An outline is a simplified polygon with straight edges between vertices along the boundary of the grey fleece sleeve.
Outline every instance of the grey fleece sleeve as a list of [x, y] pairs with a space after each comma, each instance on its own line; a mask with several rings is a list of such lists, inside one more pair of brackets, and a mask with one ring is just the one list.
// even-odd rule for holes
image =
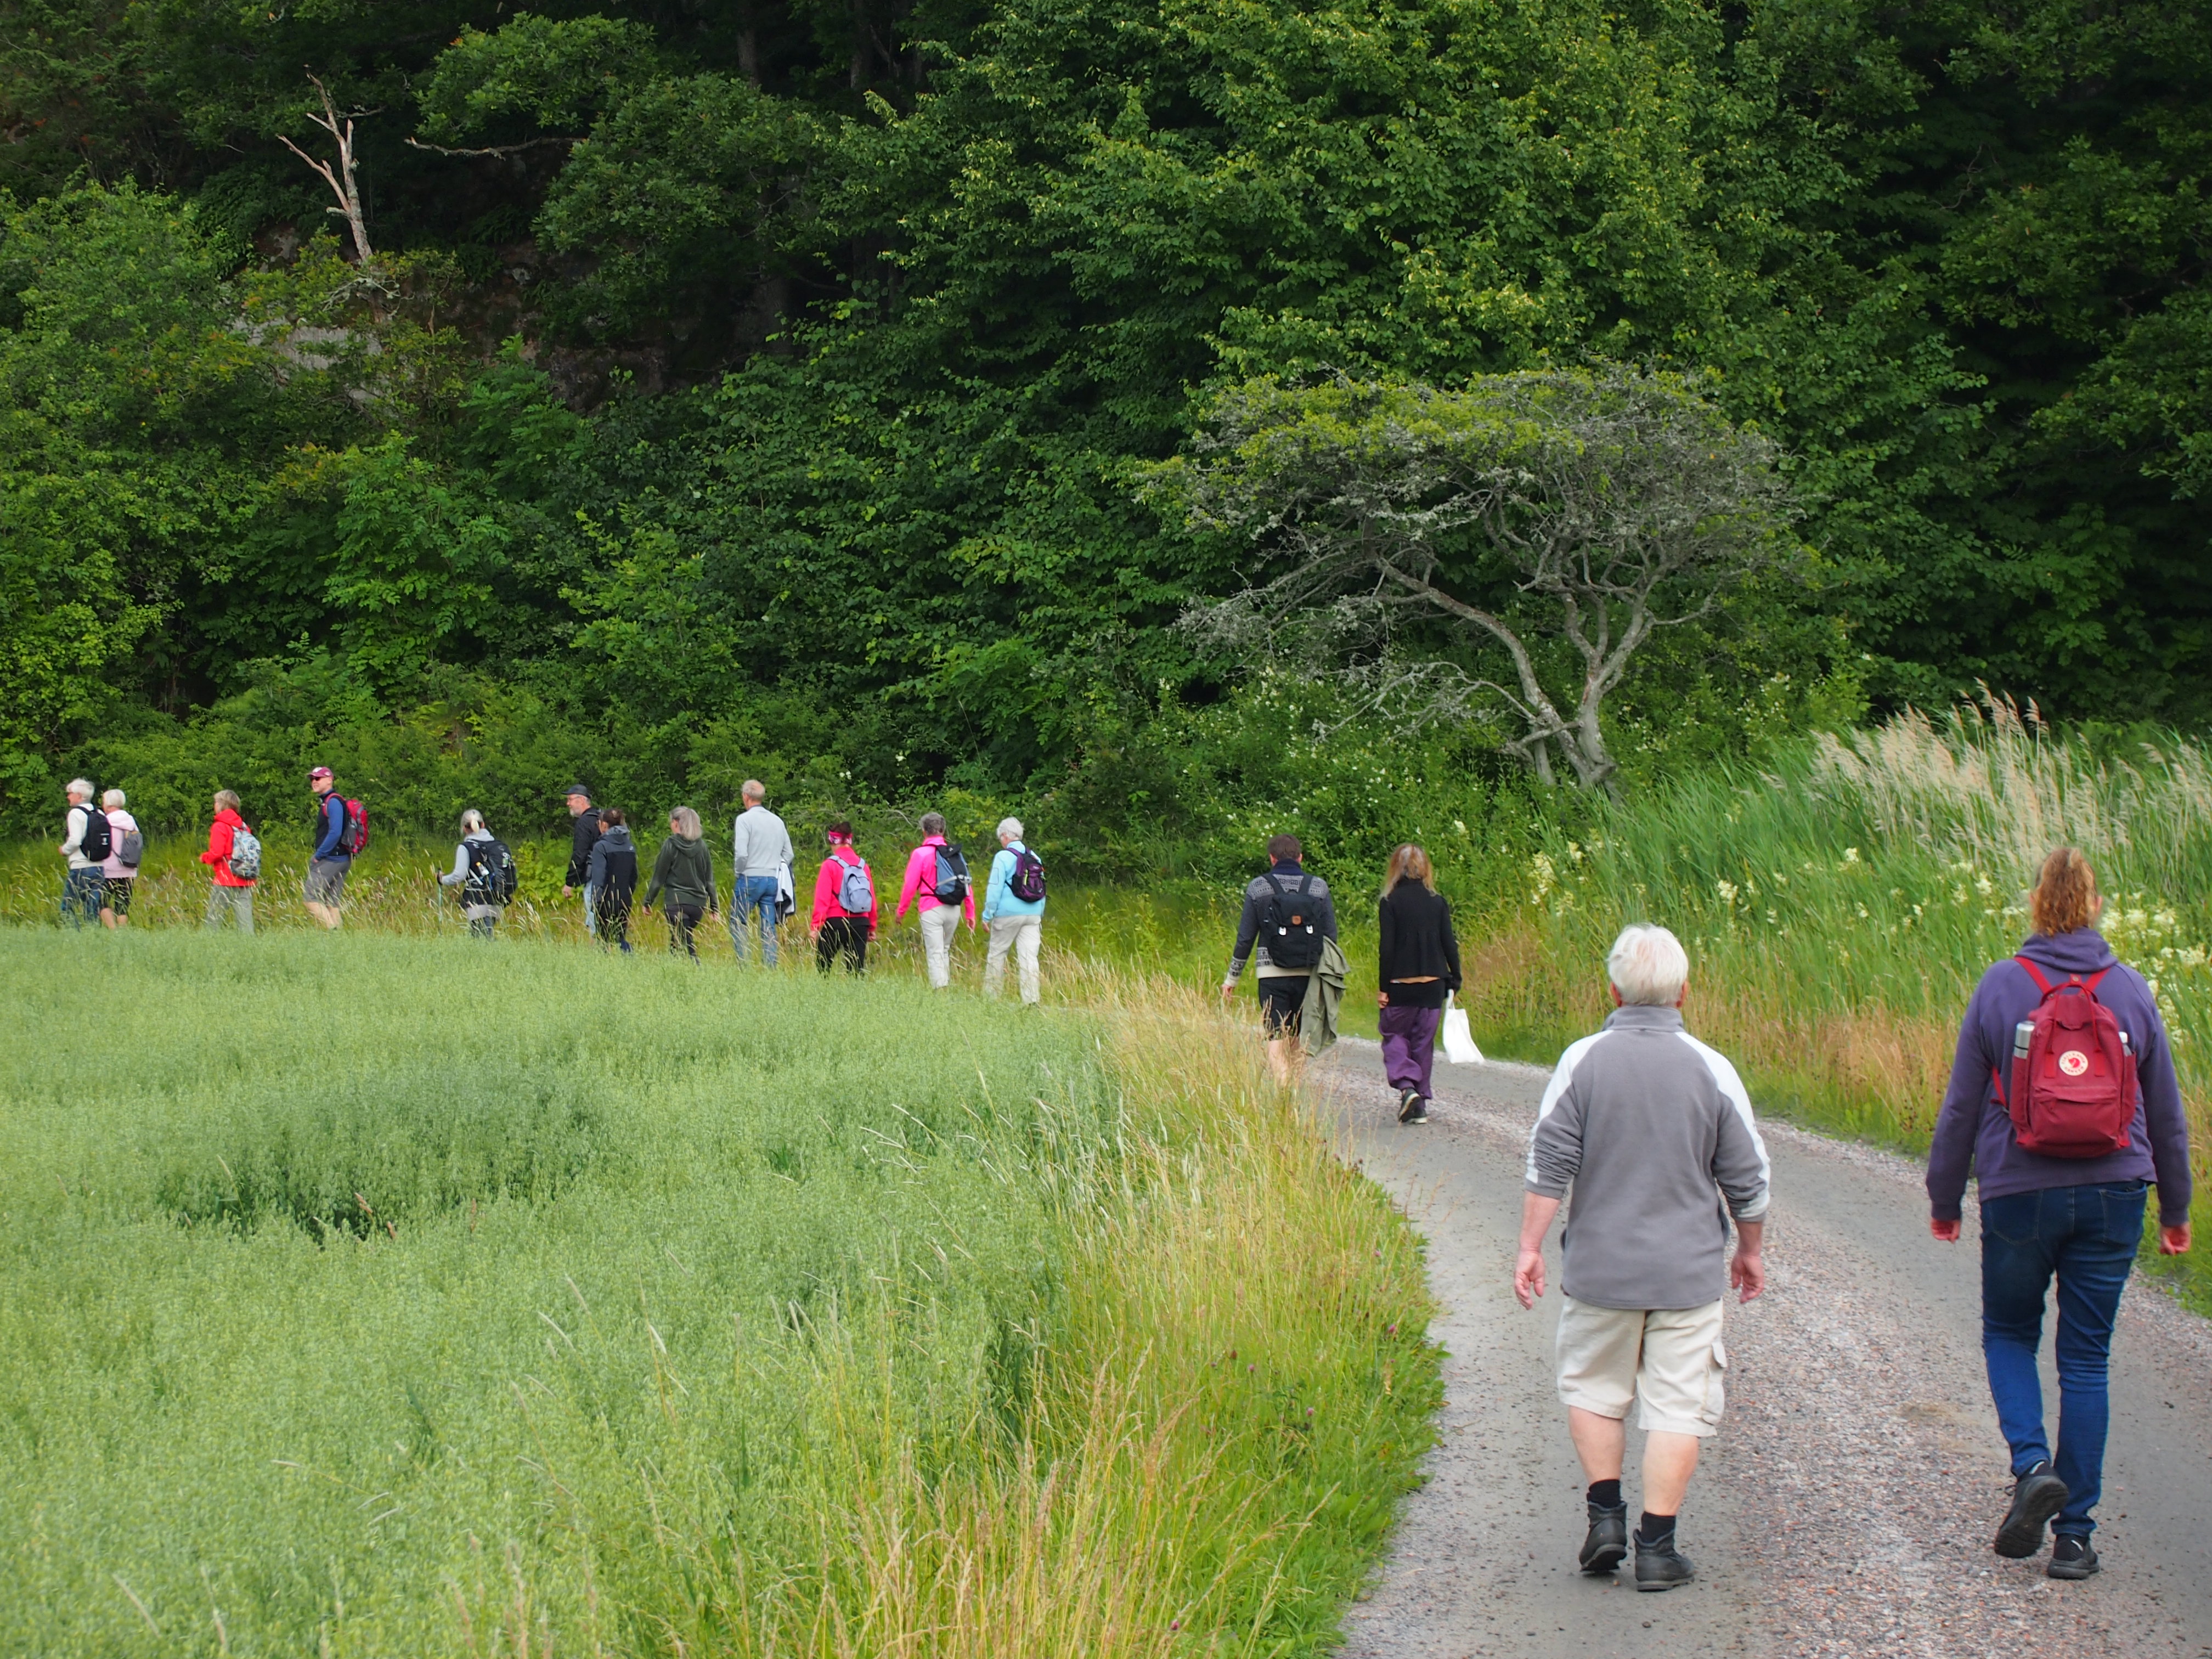
[[1224, 978], [1224, 984], [1233, 984], [1240, 979], [1256, 944], [1261, 921], [1261, 900], [1255, 896], [1248, 888], [1241, 913], [1238, 930], [1231, 960]]
[[1525, 1172], [1525, 1190], [1539, 1196], [1563, 1200], [1580, 1168], [1583, 1155], [1583, 1102], [1573, 1086], [1576, 1066], [1598, 1037], [1595, 1036], [1577, 1041], [1562, 1054], [1544, 1096], [1532, 1131]]
[[1686, 1035], [1684, 1039], [1700, 1054], [1722, 1097], [1711, 1172], [1727, 1202], [1730, 1215], [1739, 1222], [1763, 1221], [1769, 1205], [1770, 1160], [1756, 1126], [1747, 1093], [1732, 1064], [1723, 1055]]

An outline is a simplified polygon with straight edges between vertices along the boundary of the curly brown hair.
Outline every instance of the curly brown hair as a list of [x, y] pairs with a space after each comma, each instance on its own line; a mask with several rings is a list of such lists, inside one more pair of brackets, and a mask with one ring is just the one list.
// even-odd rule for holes
[[2037, 932], [2048, 937], [2093, 926], [2098, 916], [2100, 902], [2094, 871], [2080, 849], [2063, 846], [2051, 853], [2045, 861], [2030, 898], [2031, 915]]

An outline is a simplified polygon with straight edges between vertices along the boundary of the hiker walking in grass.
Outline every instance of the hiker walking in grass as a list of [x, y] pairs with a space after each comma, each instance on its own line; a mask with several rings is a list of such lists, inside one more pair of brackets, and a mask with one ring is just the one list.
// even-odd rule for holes
[[134, 817], [128, 811], [125, 793], [119, 789], [107, 789], [101, 797], [101, 806], [110, 829], [110, 852], [102, 865], [103, 888], [100, 912], [103, 925], [112, 929], [127, 925], [134, 887], [143, 851], [143, 834]]
[[635, 848], [627, 826], [625, 815], [620, 808], [608, 807], [599, 813], [601, 832], [594, 842], [588, 863], [586, 890], [595, 904], [594, 932], [604, 949], [618, 948], [622, 954], [632, 954], [633, 948], [627, 938], [627, 928], [636, 887], [638, 870]]
[[[1677, 1519], [1705, 1438], [1716, 1433], [1724, 1409], [1723, 1311], [1727, 1287], [1747, 1302], [1764, 1291], [1763, 1238], [1770, 1165], [1745, 1090], [1729, 1061], [1686, 1033], [1680, 1012], [1689, 967], [1681, 945], [1666, 928], [1636, 924], [1623, 930], [1607, 959], [1615, 1008], [1602, 1030], [1565, 1049], [1542, 1099], [1529, 1144], [1515, 1294], [1527, 1309], [1545, 1291], [1544, 1238], [1571, 1187], [1573, 1218], [1563, 1240], [1563, 1304], [1557, 1339], [1558, 1386], [1586, 1480], [1589, 1530], [1578, 1559], [1583, 1572], [1610, 1573], [1628, 1554], [1630, 1540], [1621, 1487], [1627, 1413], [1632, 1402], [1646, 1435], [1642, 1470], [1642, 1516], [1633, 1538], [1637, 1589], [1659, 1592], [1691, 1580], [1694, 1569], [1677, 1547]], [[1724, 1261], [1730, 1216], [1738, 1237], [1733, 1261]]]
[[744, 807], [733, 824], [733, 903], [728, 920], [738, 960], [745, 961], [755, 915], [758, 915], [760, 960], [763, 966], [774, 967], [779, 959], [777, 932], [790, 886], [794, 850], [784, 820], [764, 806], [765, 786], [757, 779], [748, 779], [740, 788]]
[[811, 917], [817, 948], [817, 970], [827, 974], [837, 955], [843, 954], [849, 972], [857, 975], [865, 972], [867, 945], [877, 932], [878, 907], [872, 871], [853, 846], [853, 831], [849, 822], [841, 819], [830, 824], [825, 833], [830, 851], [817, 871]]
[[[1960, 1237], [1963, 1195], [1971, 1170], [1978, 1184], [1984, 1345], [1989, 1385], [2011, 1456], [2014, 1492], [1993, 1542], [1998, 1555], [2021, 1559], [2039, 1553], [2046, 1522], [2055, 1535], [2048, 1577], [2079, 1581], [2100, 1569], [2091, 1543], [2109, 1419], [2107, 1370], [2117, 1309], [2142, 1237], [2148, 1184], [2157, 1186], [2161, 1255], [2188, 1251], [2192, 1185], [2188, 1133], [2168, 1039], [2153, 992], [2137, 971], [2119, 963], [2097, 928], [2103, 904], [2090, 866], [2078, 849], [2063, 847], [2045, 860], [2029, 902], [2034, 931], [2015, 956], [1989, 969], [1978, 985], [1961, 1026], [1952, 1075], [1933, 1136], [1927, 1179], [1933, 1237], [1948, 1243]], [[2054, 1347], [2061, 1400], [2055, 1453], [2046, 1431], [2037, 1362], [2047, 1295], [2056, 1279], [2058, 1311]]]
[[1436, 890], [1433, 865], [1423, 848], [1403, 843], [1391, 855], [1379, 903], [1378, 1024], [1389, 1085], [1400, 1092], [1399, 1121], [1410, 1124], [1426, 1123], [1437, 1030], [1448, 998], [1462, 988], [1461, 961], [1449, 903]]
[[1294, 1076], [1300, 1018], [1313, 974], [1321, 963], [1322, 941], [1337, 939], [1337, 923], [1327, 884], [1302, 869], [1302, 844], [1294, 835], [1279, 834], [1267, 842], [1270, 869], [1250, 882], [1246, 889], [1234, 951], [1220, 992], [1224, 1003], [1229, 1001], [1247, 964], [1255, 955], [1258, 994], [1270, 1066], [1278, 1081], [1287, 1085]]
[[325, 928], [335, 930], [341, 925], [344, 884], [361, 839], [348, 801], [336, 792], [332, 770], [319, 765], [310, 771], [310, 788], [316, 799], [316, 815], [309, 867], [303, 889], [305, 908]]
[[491, 834], [480, 811], [471, 808], [464, 811], [453, 870], [438, 877], [442, 887], [460, 887], [465, 915], [472, 937], [490, 941], [504, 906], [512, 900], [517, 887], [517, 872], [510, 850]]
[[103, 866], [110, 850], [110, 836], [105, 815], [93, 803], [95, 789], [91, 781], [79, 777], [67, 785], [64, 836], [58, 848], [66, 862], [66, 874], [60, 904], [64, 923], [78, 929], [98, 920], [104, 884]]
[[1038, 1006], [1041, 999], [1038, 967], [1046, 887], [1043, 863], [1024, 844], [1024, 826], [1017, 817], [1002, 818], [996, 830], [1000, 849], [993, 858], [981, 918], [990, 934], [983, 985], [986, 996], [995, 1000], [1000, 993], [1007, 954], [1012, 949], [1018, 963], [1021, 1000], [1025, 1006]]
[[977, 916], [969, 870], [962, 850], [946, 838], [946, 823], [941, 813], [924, 813], [917, 823], [922, 840], [908, 857], [894, 921], [902, 920], [909, 907], [916, 907], [930, 984], [939, 990], [950, 987], [952, 943], [963, 915], [974, 933]]
[[603, 831], [604, 814], [594, 808], [588, 790], [580, 783], [570, 787], [566, 793], [566, 805], [572, 818], [572, 848], [562, 890], [563, 898], [574, 896], [578, 888], [581, 887], [585, 922], [588, 934], [597, 933], [598, 911], [590, 874], [592, 852]]
[[250, 936], [253, 932], [253, 896], [260, 869], [261, 846], [241, 815], [240, 796], [227, 789], [215, 793], [208, 847], [199, 856], [200, 862], [211, 866], [212, 882], [203, 925], [209, 930], [220, 930], [226, 915], [234, 919], [239, 932]]
[[642, 906], [650, 911], [657, 895], [665, 892], [671, 954], [681, 950], [696, 962], [698, 954], [693, 930], [707, 914], [718, 913], [717, 892], [709, 850], [704, 842], [698, 812], [686, 805], [672, 810], [669, 820], [670, 833], [657, 853]]

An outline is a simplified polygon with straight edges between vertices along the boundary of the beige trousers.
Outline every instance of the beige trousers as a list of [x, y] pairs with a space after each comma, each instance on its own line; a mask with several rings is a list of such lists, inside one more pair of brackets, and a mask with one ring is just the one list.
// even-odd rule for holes
[[1042, 915], [1027, 915], [995, 917], [989, 924], [990, 938], [984, 975], [984, 994], [996, 999], [1002, 988], [1006, 953], [1012, 948], [1018, 962], [1021, 999], [1024, 1004], [1036, 1005], [1040, 1001], [1039, 960], [1042, 931]]

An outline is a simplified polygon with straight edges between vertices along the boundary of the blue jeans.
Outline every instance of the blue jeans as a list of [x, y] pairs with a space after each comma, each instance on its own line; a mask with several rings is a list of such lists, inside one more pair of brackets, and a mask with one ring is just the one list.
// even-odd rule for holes
[[98, 924], [106, 884], [102, 866], [93, 865], [68, 871], [59, 904], [64, 923], [74, 928]]
[[762, 962], [769, 968], [777, 964], [777, 879], [773, 876], [739, 876], [735, 879], [729, 925], [738, 959], [742, 962], [747, 957], [749, 936], [756, 911], [759, 914]]
[[[2109, 1421], [2107, 1370], [2112, 1337], [2124, 1287], [2142, 1241], [2147, 1194], [2143, 1182], [2057, 1188], [1981, 1200], [1984, 1348], [1991, 1395], [2011, 1452], [2014, 1476], [2048, 1457], [2068, 1489], [2069, 1498], [2052, 1523], [2054, 1533], [2087, 1538], [2095, 1526], [2089, 1515], [2101, 1496], [2101, 1471]], [[2058, 1443], [2054, 1458], [2046, 1437], [2037, 1360], [2047, 1291], [2057, 1276], [2058, 1315], [2054, 1348], [2061, 1393]]]

